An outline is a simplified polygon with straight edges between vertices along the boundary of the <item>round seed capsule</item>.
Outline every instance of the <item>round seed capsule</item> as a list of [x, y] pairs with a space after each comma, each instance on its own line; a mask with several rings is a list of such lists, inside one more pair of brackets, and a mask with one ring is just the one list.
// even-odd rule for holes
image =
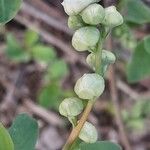
[[[102, 50], [102, 69], [103, 67], [103, 66], [107, 66], [111, 64], [115, 63], [116, 59], [115, 55], [111, 52], [106, 50]], [[92, 53], [88, 55], [86, 59], [87, 64], [94, 70], [95, 70], [95, 61], [96, 57], [94, 53]]]
[[75, 16], [70, 16], [68, 20], [68, 24], [69, 28], [74, 29], [72, 30], [76, 30], [84, 26], [84, 23], [81, 17], [82, 16], [77, 15]]
[[64, 0], [62, 4], [66, 13], [70, 16], [71, 15], [77, 15], [78, 14], [84, 9], [91, 4], [97, 2], [101, 1], [99, 0]]
[[59, 107], [59, 110], [60, 114], [66, 117], [74, 117], [78, 115], [82, 112], [83, 108], [83, 105], [82, 100], [81, 100], [77, 98], [73, 97], [71, 98], [67, 98], [63, 100]]
[[100, 37], [100, 33], [98, 29], [95, 27], [85, 27], [81, 28], [74, 33], [72, 40], [72, 44], [74, 48], [78, 51], [80, 51], [93, 50], [98, 42]]
[[103, 22], [103, 24], [111, 28], [121, 25], [123, 22], [123, 18], [121, 14], [117, 11], [115, 6], [111, 6], [105, 9], [105, 16]]
[[97, 4], [92, 4], [90, 5], [86, 8], [85, 8], [81, 14], [83, 21], [88, 24], [92, 25], [96, 25], [100, 24], [103, 20], [105, 15], [105, 11], [103, 7], [101, 5]]
[[85, 142], [88, 143], [95, 143], [97, 141], [98, 137], [97, 131], [95, 127], [90, 123], [89, 122], [85, 122], [85, 123], [82, 129], [81, 130], [80, 135], [79, 133], [79, 138]]
[[93, 100], [97, 98], [103, 93], [105, 85], [104, 83], [104, 79], [99, 75], [95, 73], [91, 74], [85, 74], [79, 79], [78, 80], [76, 83], [76, 84], [74, 88], [75, 92], [80, 98], [84, 99]]
[[106, 50], [103, 50], [102, 53], [102, 61], [106, 63], [107, 64], [111, 64], [115, 63], [116, 59], [115, 55], [111, 52]]

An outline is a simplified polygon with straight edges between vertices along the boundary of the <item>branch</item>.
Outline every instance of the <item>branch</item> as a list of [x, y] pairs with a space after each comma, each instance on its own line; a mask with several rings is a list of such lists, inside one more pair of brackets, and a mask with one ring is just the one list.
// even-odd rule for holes
[[[132, 150], [132, 148], [131, 147], [128, 139], [126, 133], [123, 122], [121, 116], [121, 112], [118, 101], [119, 97], [118, 99], [118, 92], [116, 84], [115, 69], [113, 66], [110, 66], [109, 78], [110, 86], [110, 92], [112, 100], [114, 106], [115, 114], [116, 122], [118, 126], [121, 138], [121, 140], [125, 148], [125, 150]], [[108, 49], [112, 49], [113, 45], [112, 47], [113, 42], [112, 44], [112, 40], [111, 35], [109, 39], [107, 46], [108, 44]]]

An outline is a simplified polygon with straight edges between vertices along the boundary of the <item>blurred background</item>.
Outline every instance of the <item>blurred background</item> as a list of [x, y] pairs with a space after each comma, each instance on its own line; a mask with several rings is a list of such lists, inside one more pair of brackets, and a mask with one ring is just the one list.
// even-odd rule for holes
[[[81, 53], [75, 51], [71, 45], [71, 38], [74, 32], [67, 27], [67, 17], [61, 5], [62, 0], [24, 0], [19, 14], [10, 22], [0, 30], [0, 120], [5, 126], [9, 127], [16, 115], [20, 113], [25, 112], [31, 115], [38, 120], [40, 131], [39, 138], [37, 144], [37, 150], [60, 150], [62, 146], [65, 142], [70, 132], [71, 126], [67, 119], [59, 115], [58, 108], [61, 101], [66, 97], [74, 96], [73, 87], [77, 79], [82, 76], [85, 72], [92, 72], [84, 60], [88, 54], [87, 52]], [[124, 24], [114, 30], [108, 38], [103, 49], [112, 50], [117, 57], [117, 61], [115, 65], [110, 67], [106, 77], [106, 90], [96, 103], [94, 108], [89, 117], [89, 119], [96, 127], [98, 131], [100, 140], [110, 140], [114, 142], [120, 143], [125, 150], [150, 150], [150, 23], [150, 0], [101, 0], [100, 4], [106, 7], [111, 5], [115, 5], [124, 17]]]

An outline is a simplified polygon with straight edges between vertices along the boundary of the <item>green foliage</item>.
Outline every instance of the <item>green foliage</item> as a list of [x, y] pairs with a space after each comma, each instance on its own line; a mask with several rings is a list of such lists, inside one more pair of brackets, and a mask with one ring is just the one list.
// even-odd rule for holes
[[9, 59], [10, 57], [13, 61], [17, 62], [21, 62], [19, 61], [25, 62], [29, 60], [30, 59], [30, 55], [25, 51], [24, 51], [22, 47], [17, 40], [12, 34], [8, 34], [7, 37], [7, 44], [6, 53], [7, 55]]
[[113, 36], [120, 42], [123, 47], [127, 49], [131, 49], [131, 50], [135, 48], [137, 44], [136, 38], [135, 38], [131, 28], [130, 27], [130, 26], [125, 23], [124, 24], [120, 26], [113, 31]]
[[40, 44], [36, 45], [35, 46], [31, 48], [31, 52], [33, 59], [39, 62], [49, 63], [53, 58], [55, 58], [56, 55], [53, 48], [52, 47], [48, 47]]
[[80, 146], [81, 148], [81, 150], [122, 150], [120, 146], [116, 144], [106, 141], [98, 141], [98, 142], [91, 144], [82, 143]]
[[25, 114], [20, 114], [22, 115], [18, 115], [17, 117], [14, 121], [12, 125], [9, 130], [9, 132], [13, 141], [15, 149], [16, 150], [34, 150], [37, 139], [38, 133], [38, 125], [36, 121], [37, 120], [32, 119], [32, 118]]
[[14, 145], [10, 136], [8, 132], [2, 124], [0, 122], [0, 150], [14, 150]]
[[148, 35], [148, 36], [144, 38], [144, 47], [146, 51], [150, 54], [150, 35]]
[[12, 19], [16, 14], [20, 7], [22, 0], [0, 0], [0, 26], [2, 23], [2, 25], [6, 23]]
[[25, 39], [25, 45], [29, 46], [33, 46], [34, 45], [38, 42], [39, 38], [39, 35], [35, 32], [34, 32], [31, 30], [27, 30], [25, 34], [24, 41]]
[[[68, 67], [64, 60], [57, 58], [56, 53], [53, 47], [49, 46], [45, 46], [45, 45], [39, 42], [39, 35], [31, 30], [27, 30], [25, 33], [24, 39], [20, 44], [19, 42], [12, 34], [8, 34], [7, 37], [7, 44], [6, 53], [8, 57], [9, 58], [14, 61], [18, 63], [27, 62], [33, 59], [34, 60], [38, 63], [44, 63], [47, 67], [47, 69], [45, 73], [43, 78], [44, 78], [46, 84], [40, 91], [38, 96], [38, 100], [41, 105], [47, 108], [50, 107], [57, 110], [59, 101], [62, 98], [64, 98], [64, 95], [68, 94], [68, 91], [65, 91], [61, 89], [60, 83], [61, 79], [65, 77], [68, 72]], [[70, 95], [72, 95], [72, 92], [70, 92]]]
[[126, 21], [133, 23], [140, 24], [149, 23], [150, 21], [150, 8], [144, 4], [145, 3], [141, 1], [143, 0], [128, 0], [127, 5], [127, 16], [125, 17]]
[[129, 129], [132, 129], [132, 131], [136, 131], [136, 133], [138, 129], [138, 131], [142, 131], [144, 128], [144, 123], [146, 119], [150, 116], [150, 100], [140, 100], [136, 102], [132, 108], [131, 111], [124, 111], [123, 113], [123, 117], [126, 124]]
[[149, 44], [148, 41], [150, 41], [150, 38], [145, 38], [144, 40], [139, 43], [135, 49], [134, 53], [133, 54], [132, 59], [128, 66], [127, 71], [127, 75], [129, 83], [130, 82], [136, 82], [138, 81], [146, 78], [149, 77], [150, 73], [150, 66], [149, 68], [150, 60], [150, 53], [148, 53], [150, 46], [148, 49]]
[[48, 74], [51, 79], [57, 79], [57, 80], [62, 78], [67, 75], [68, 71], [68, 68], [64, 60], [55, 60], [52, 65], [48, 68]]
[[43, 88], [41, 90], [39, 93], [38, 100], [40, 104], [41, 105], [47, 108], [49, 108], [49, 107], [54, 109], [58, 109], [58, 106], [60, 102], [60, 100], [63, 96], [63, 92], [59, 86], [60, 85], [58, 85], [54, 83], [52, 84], [50, 84]]

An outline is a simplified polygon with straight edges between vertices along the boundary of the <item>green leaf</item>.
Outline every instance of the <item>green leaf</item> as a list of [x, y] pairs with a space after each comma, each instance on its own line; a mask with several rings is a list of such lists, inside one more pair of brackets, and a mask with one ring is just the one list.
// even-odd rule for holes
[[147, 52], [144, 45], [144, 41], [141, 41], [137, 46], [135, 49], [134, 53], [133, 54], [131, 62], [128, 64], [127, 71], [127, 77], [129, 82], [134, 83], [144, 79], [148, 77], [149, 77], [150, 73], [150, 53]]
[[150, 54], [150, 35], [144, 38], [144, 47], [146, 51]]
[[3, 24], [4, 24], [11, 20], [16, 14], [20, 7], [22, 0], [0, 0], [0, 25]]
[[36, 45], [37, 40], [38, 42], [39, 36], [36, 32], [35, 32], [31, 30], [27, 30], [25, 34], [25, 44], [29, 47], [34, 45], [35, 43]]
[[43, 88], [40, 92], [38, 98], [38, 100], [40, 104], [41, 105], [47, 108], [52, 108], [58, 110], [58, 107], [62, 98], [62, 95], [63, 91], [62, 93], [60, 86], [54, 83], [52, 84], [51, 84]]
[[114, 143], [106, 141], [98, 141], [98, 142], [91, 144], [82, 143], [80, 146], [81, 148], [81, 150], [122, 150], [122, 148], [118, 145]]
[[52, 47], [48, 47], [43, 45], [37, 45], [35, 46], [31, 49], [31, 50], [33, 57], [36, 61], [38, 61], [42, 62], [47, 63], [53, 60], [56, 56], [56, 54], [53, 48]]
[[8, 132], [0, 122], [0, 150], [14, 150], [14, 145], [10, 136]]
[[125, 19], [129, 22], [139, 24], [149, 23], [150, 21], [150, 8], [143, 3], [142, 0], [128, 0], [127, 7], [127, 15]]
[[25, 51], [23, 50], [21, 46], [17, 40], [12, 34], [8, 34], [7, 37], [7, 44], [6, 53], [8, 57], [14, 61], [19, 62], [25, 62], [29, 60], [30, 58], [29, 54]]
[[15, 150], [33, 150], [35, 149], [35, 145], [37, 140], [38, 132], [38, 126], [37, 121], [28, 116], [29, 115], [23, 114], [21, 114], [17, 116], [9, 130], [9, 132], [13, 141], [15, 148]]
[[[140, 119], [132, 119], [127, 122], [127, 127], [133, 131], [133, 130], [137, 132], [141, 131], [143, 131], [144, 127], [144, 119], [142, 118], [138, 118]], [[137, 131], [137, 130], [138, 130], [139, 131]]]
[[51, 64], [48, 70], [48, 77], [52, 79], [59, 79], [64, 77], [68, 72], [68, 68], [66, 63], [64, 62], [66, 61], [60, 60], [55, 60], [57, 61], [53, 62], [52, 66]]

